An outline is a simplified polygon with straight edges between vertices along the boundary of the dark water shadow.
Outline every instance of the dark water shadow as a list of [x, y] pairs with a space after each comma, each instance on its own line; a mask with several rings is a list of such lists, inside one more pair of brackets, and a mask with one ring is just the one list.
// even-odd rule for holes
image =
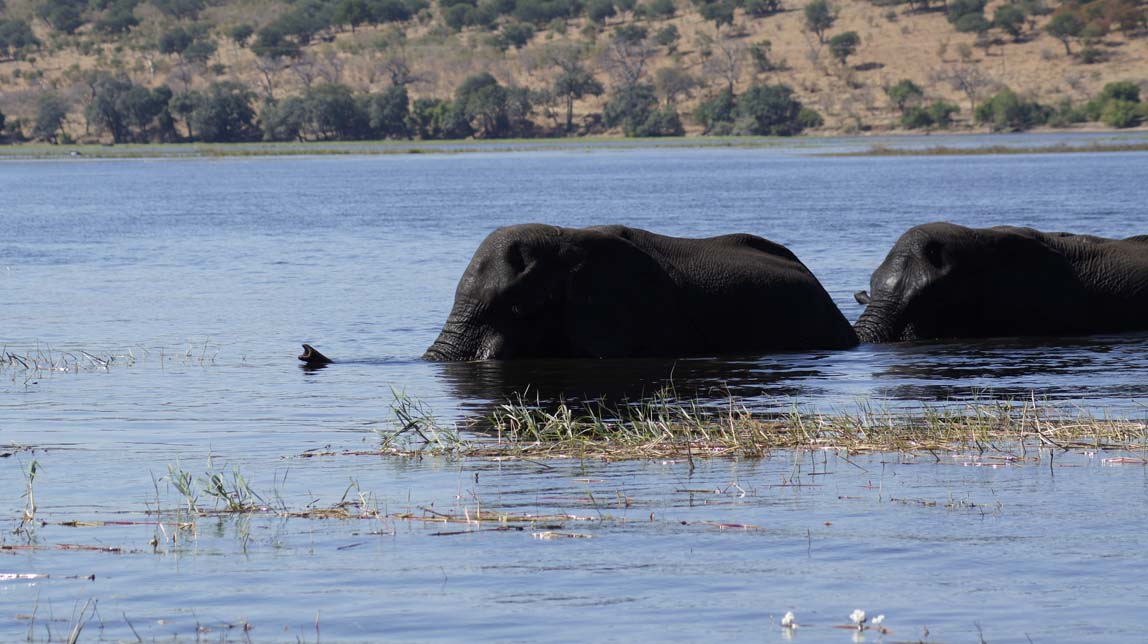
[[441, 363], [436, 371], [450, 393], [468, 412], [486, 415], [503, 402], [520, 400], [545, 407], [564, 403], [576, 405], [600, 404], [613, 408], [667, 392], [677, 400], [716, 404], [733, 398], [741, 400], [767, 396], [791, 397], [817, 394], [812, 384], [827, 377], [819, 365], [825, 354], [786, 354], [780, 356], [728, 358], [613, 360], [532, 360]]
[[1148, 399], [1148, 332], [1126, 334], [1067, 337], [1001, 338], [894, 344], [867, 347], [873, 358], [873, 392], [877, 397], [895, 400], [949, 401], [958, 400], [1017, 400], [1038, 399], [1099, 401], [1116, 404], [1138, 399]]

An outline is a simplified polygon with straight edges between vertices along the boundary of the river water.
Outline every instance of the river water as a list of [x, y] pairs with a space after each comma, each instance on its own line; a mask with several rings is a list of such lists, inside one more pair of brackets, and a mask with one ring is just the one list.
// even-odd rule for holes
[[[833, 158], [803, 146], [761, 148], [615, 148], [307, 158], [21, 161], [0, 162], [0, 344], [41, 369], [8, 363], [0, 374], [0, 639], [66, 640], [78, 620], [87, 640], [334, 641], [478, 639], [600, 641], [730, 639], [842, 641], [932, 641], [1129, 641], [1147, 630], [1147, 469], [1110, 452], [1030, 453], [1020, 462], [961, 455], [782, 453], [757, 461], [611, 463], [532, 462], [301, 455], [376, 448], [395, 389], [421, 400], [445, 421], [485, 411], [527, 385], [539, 397], [641, 396], [667, 384], [704, 401], [736, 396], [755, 409], [841, 411], [1031, 398], [1094, 413], [1141, 418], [1148, 398], [1148, 335], [913, 344], [714, 360], [433, 364], [418, 359], [447, 316], [456, 282], [478, 242], [497, 225], [533, 221], [569, 226], [621, 223], [683, 237], [750, 231], [786, 245], [817, 275], [851, 321], [861, 312], [852, 299], [898, 236], [912, 225], [941, 219], [972, 226], [1007, 224], [1119, 237], [1145, 233], [1148, 153]], [[169, 481], [181, 469], [197, 476], [238, 472], [272, 506], [298, 511], [354, 500], [381, 511], [387, 519], [287, 518], [272, 512], [158, 524], [150, 510], [179, 508], [186, 500]], [[422, 520], [487, 511], [545, 516], [523, 530]], [[836, 630], [856, 607], [885, 615], [890, 634]], [[345, 363], [305, 372], [293, 358], [305, 340]], [[36, 524], [18, 531], [33, 461]], [[783, 632], [777, 620], [790, 609], [804, 628]]]

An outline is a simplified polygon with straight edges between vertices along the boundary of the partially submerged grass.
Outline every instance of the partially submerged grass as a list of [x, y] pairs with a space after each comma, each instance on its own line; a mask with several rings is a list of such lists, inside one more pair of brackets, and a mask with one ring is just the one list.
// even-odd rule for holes
[[1037, 448], [1148, 449], [1148, 423], [1138, 420], [1099, 418], [1078, 409], [1030, 400], [1023, 401], [973, 402], [958, 406], [923, 406], [916, 411], [878, 410], [864, 403], [856, 413], [823, 413], [795, 408], [785, 414], [755, 412], [733, 398], [718, 406], [679, 400], [669, 390], [637, 403], [615, 406], [529, 403], [521, 398], [505, 403], [485, 417], [467, 419], [464, 424], [470, 439], [464, 440], [457, 427], [442, 428], [424, 406], [398, 393], [392, 408], [400, 423], [398, 434], [410, 438], [401, 444], [390, 438], [383, 441], [381, 453], [407, 456], [429, 452], [465, 457], [633, 459], [686, 459], [724, 457], [763, 457], [773, 450], [838, 449], [853, 452], [885, 451], [946, 452], [971, 449], [1006, 453], [1019, 459]]
[[858, 157], [921, 156], [949, 156], [1041, 154], [1135, 152], [1148, 150], [1148, 142], [1114, 143], [1104, 143], [1094, 142], [1084, 145], [1074, 145], [1063, 143], [1041, 146], [1020, 146], [998, 145], [974, 147], [951, 147], [942, 145], [923, 148], [903, 148], [880, 145], [871, 146], [868, 150], [830, 153], [826, 156]]
[[157, 358], [161, 368], [172, 362], [182, 365], [195, 364], [205, 366], [214, 364], [220, 349], [208, 339], [201, 344], [189, 343], [184, 350], [169, 350], [163, 347], [152, 349], [141, 347], [129, 348], [120, 353], [89, 352], [81, 349], [71, 350], [40, 346], [31, 349], [11, 350], [7, 347], [0, 347], [0, 374], [7, 374], [14, 382], [22, 377], [25, 383], [42, 376], [53, 373], [75, 373], [97, 371], [109, 371], [116, 367], [131, 367]]

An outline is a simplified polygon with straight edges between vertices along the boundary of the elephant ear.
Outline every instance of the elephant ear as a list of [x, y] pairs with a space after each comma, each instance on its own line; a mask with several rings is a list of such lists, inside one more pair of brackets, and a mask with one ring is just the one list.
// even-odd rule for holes
[[613, 235], [589, 231], [573, 248], [571, 267], [567, 280], [564, 319], [565, 332], [575, 355], [600, 358], [652, 355], [665, 351], [678, 323], [673, 317], [676, 303], [676, 289], [670, 277], [656, 259], [627, 240]]

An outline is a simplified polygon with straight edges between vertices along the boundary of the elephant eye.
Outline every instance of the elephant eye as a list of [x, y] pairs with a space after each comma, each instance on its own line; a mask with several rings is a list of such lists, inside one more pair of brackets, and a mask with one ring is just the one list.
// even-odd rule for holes
[[938, 268], [941, 268], [943, 264], [943, 255], [941, 245], [930, 241], [924, 248], [924, 253], [927, 261], [934, 266]]
[[511, 314], [516, 318], [520, 318], [524, 316], [526, 312], [523, 306], [519, 304], [515, 304], [510, 307]]

